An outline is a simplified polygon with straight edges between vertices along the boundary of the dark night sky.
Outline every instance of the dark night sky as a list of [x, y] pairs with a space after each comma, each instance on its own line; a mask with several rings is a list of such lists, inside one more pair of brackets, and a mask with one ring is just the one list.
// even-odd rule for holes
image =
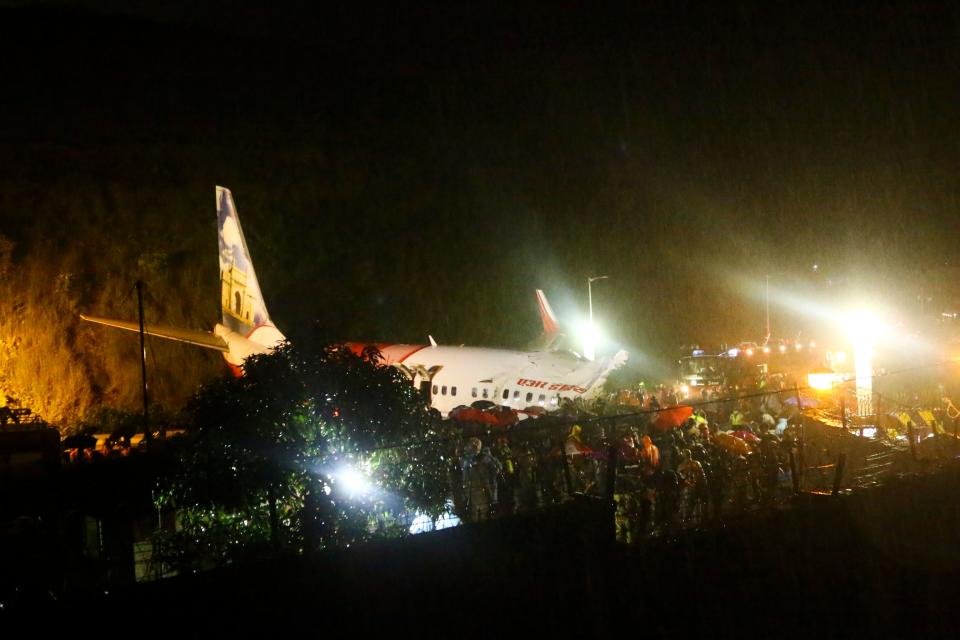
[[[196, 208], [181, 215], [212, 214], [214, 183], [232, 187], [274, 318], [294, 337], [315, 329], [347, 337], [421, 341], [428, 332], [448, 342], [521, 345], [539, 330], [531, 290], [544, 287], [563, 317], [586, 313], [586, 276], [610, 274], [594, 291], [598, 315], [620, 342], [638, 351], [669, 357], [680, 343], [734, 340], [761, 338], [763, 275], [771, 274], [777, 333], [812, 332], [811, 320], [780, 304], [781, 299], [872, 297], [908, 309], [920, 287], [933, 292], [940, 308], [956, 306], [960, 146], [960, 12], [936, 3], [739, 2], [705, 11], [698, 3], [652, 2], [624, 14], [593, 8], [594, 3], [524, 4], [500, 14], [480, 3], [441, 10], [355, 3], [280, 10], [261, 2], [238, 11], [222, 1], [193, 14], [193, 3], [101, 3], [3, 9], [0, 15], [0, 55], [3, 79], [0, 161], [8, 182], [42, 189], [47, 181], [177, 187]], [[34, 218], [6, 212], [8, 232], [26, 235]]]

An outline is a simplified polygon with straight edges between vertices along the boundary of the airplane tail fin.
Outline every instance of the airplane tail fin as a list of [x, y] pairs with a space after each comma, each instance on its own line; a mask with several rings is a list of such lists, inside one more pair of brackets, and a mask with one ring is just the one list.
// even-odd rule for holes
[[229, 189], [217, 185], [216, 192], [218, 226], [222, 324], [241, 335], [248, 336], [257, 328], [263, 326], [272, 326], [242, 230], [232, 195]]
[[544, 332], [528, 346], [531, 350], [542, 351], [554, 349], [562, 337], [560, 325], [545, 295], [542, 290], [536, 289], [536, 295]]
[[556, 334], [560, 332], [560, 327], [551, 306], [542, 290], [537, 289], [536, 294], [545, 335], [546, 334]]

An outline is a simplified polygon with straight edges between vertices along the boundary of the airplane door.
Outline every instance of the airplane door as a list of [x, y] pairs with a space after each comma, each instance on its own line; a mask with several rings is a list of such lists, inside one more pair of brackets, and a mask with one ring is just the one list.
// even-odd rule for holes
[[421, 380], [419, 385], [420, 393], [422, 397], [427, 404], [431, 404], [432, 400], [431, 395], [431, 380]]

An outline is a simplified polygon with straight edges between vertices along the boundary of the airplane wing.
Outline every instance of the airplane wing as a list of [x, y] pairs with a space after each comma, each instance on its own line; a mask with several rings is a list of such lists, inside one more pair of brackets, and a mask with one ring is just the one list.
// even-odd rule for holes
[[[228, 353], [229, 349], [225, 341], [209, 332], [197, 331], [157, 325], [144, 324], [144, 333], [149, 335]], [[139, 323], [112, 319], [88, 316], [81, 314], [81, 319], [90, 322], [135, 332], [140, 332]]]

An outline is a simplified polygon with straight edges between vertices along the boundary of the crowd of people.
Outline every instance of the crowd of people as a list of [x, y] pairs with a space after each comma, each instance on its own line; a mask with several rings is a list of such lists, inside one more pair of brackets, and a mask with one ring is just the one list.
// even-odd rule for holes
[[[633, 402], [622, 403], [623, 393], [606, 400], [606, 415], [593, 415], [577, 411], [578, 407], [566, 407], [553, 417], [524, 422], [508, 430], [475, 434], [465, 440], [457, 463], [451, 470], [455, 510], [466, 521], [476, 521], [560, 502], [573, 494], [614, 495], [618, 536], [622, 541], [694, 526], [777, 499], [791, 492], [791, 451], [795, 462], [799, 458], [797, 409], [776, 394], [704, 403], [689, 408], [674, 423], [657, 418], [672, 410], [664, 408], [679, 398], [651, 394], [633, 393]], [[612, 493], [607, 486], [610, 478], [616, 478]], [[610, 473], [611, 460], [615, 460], [615, 473]]]

